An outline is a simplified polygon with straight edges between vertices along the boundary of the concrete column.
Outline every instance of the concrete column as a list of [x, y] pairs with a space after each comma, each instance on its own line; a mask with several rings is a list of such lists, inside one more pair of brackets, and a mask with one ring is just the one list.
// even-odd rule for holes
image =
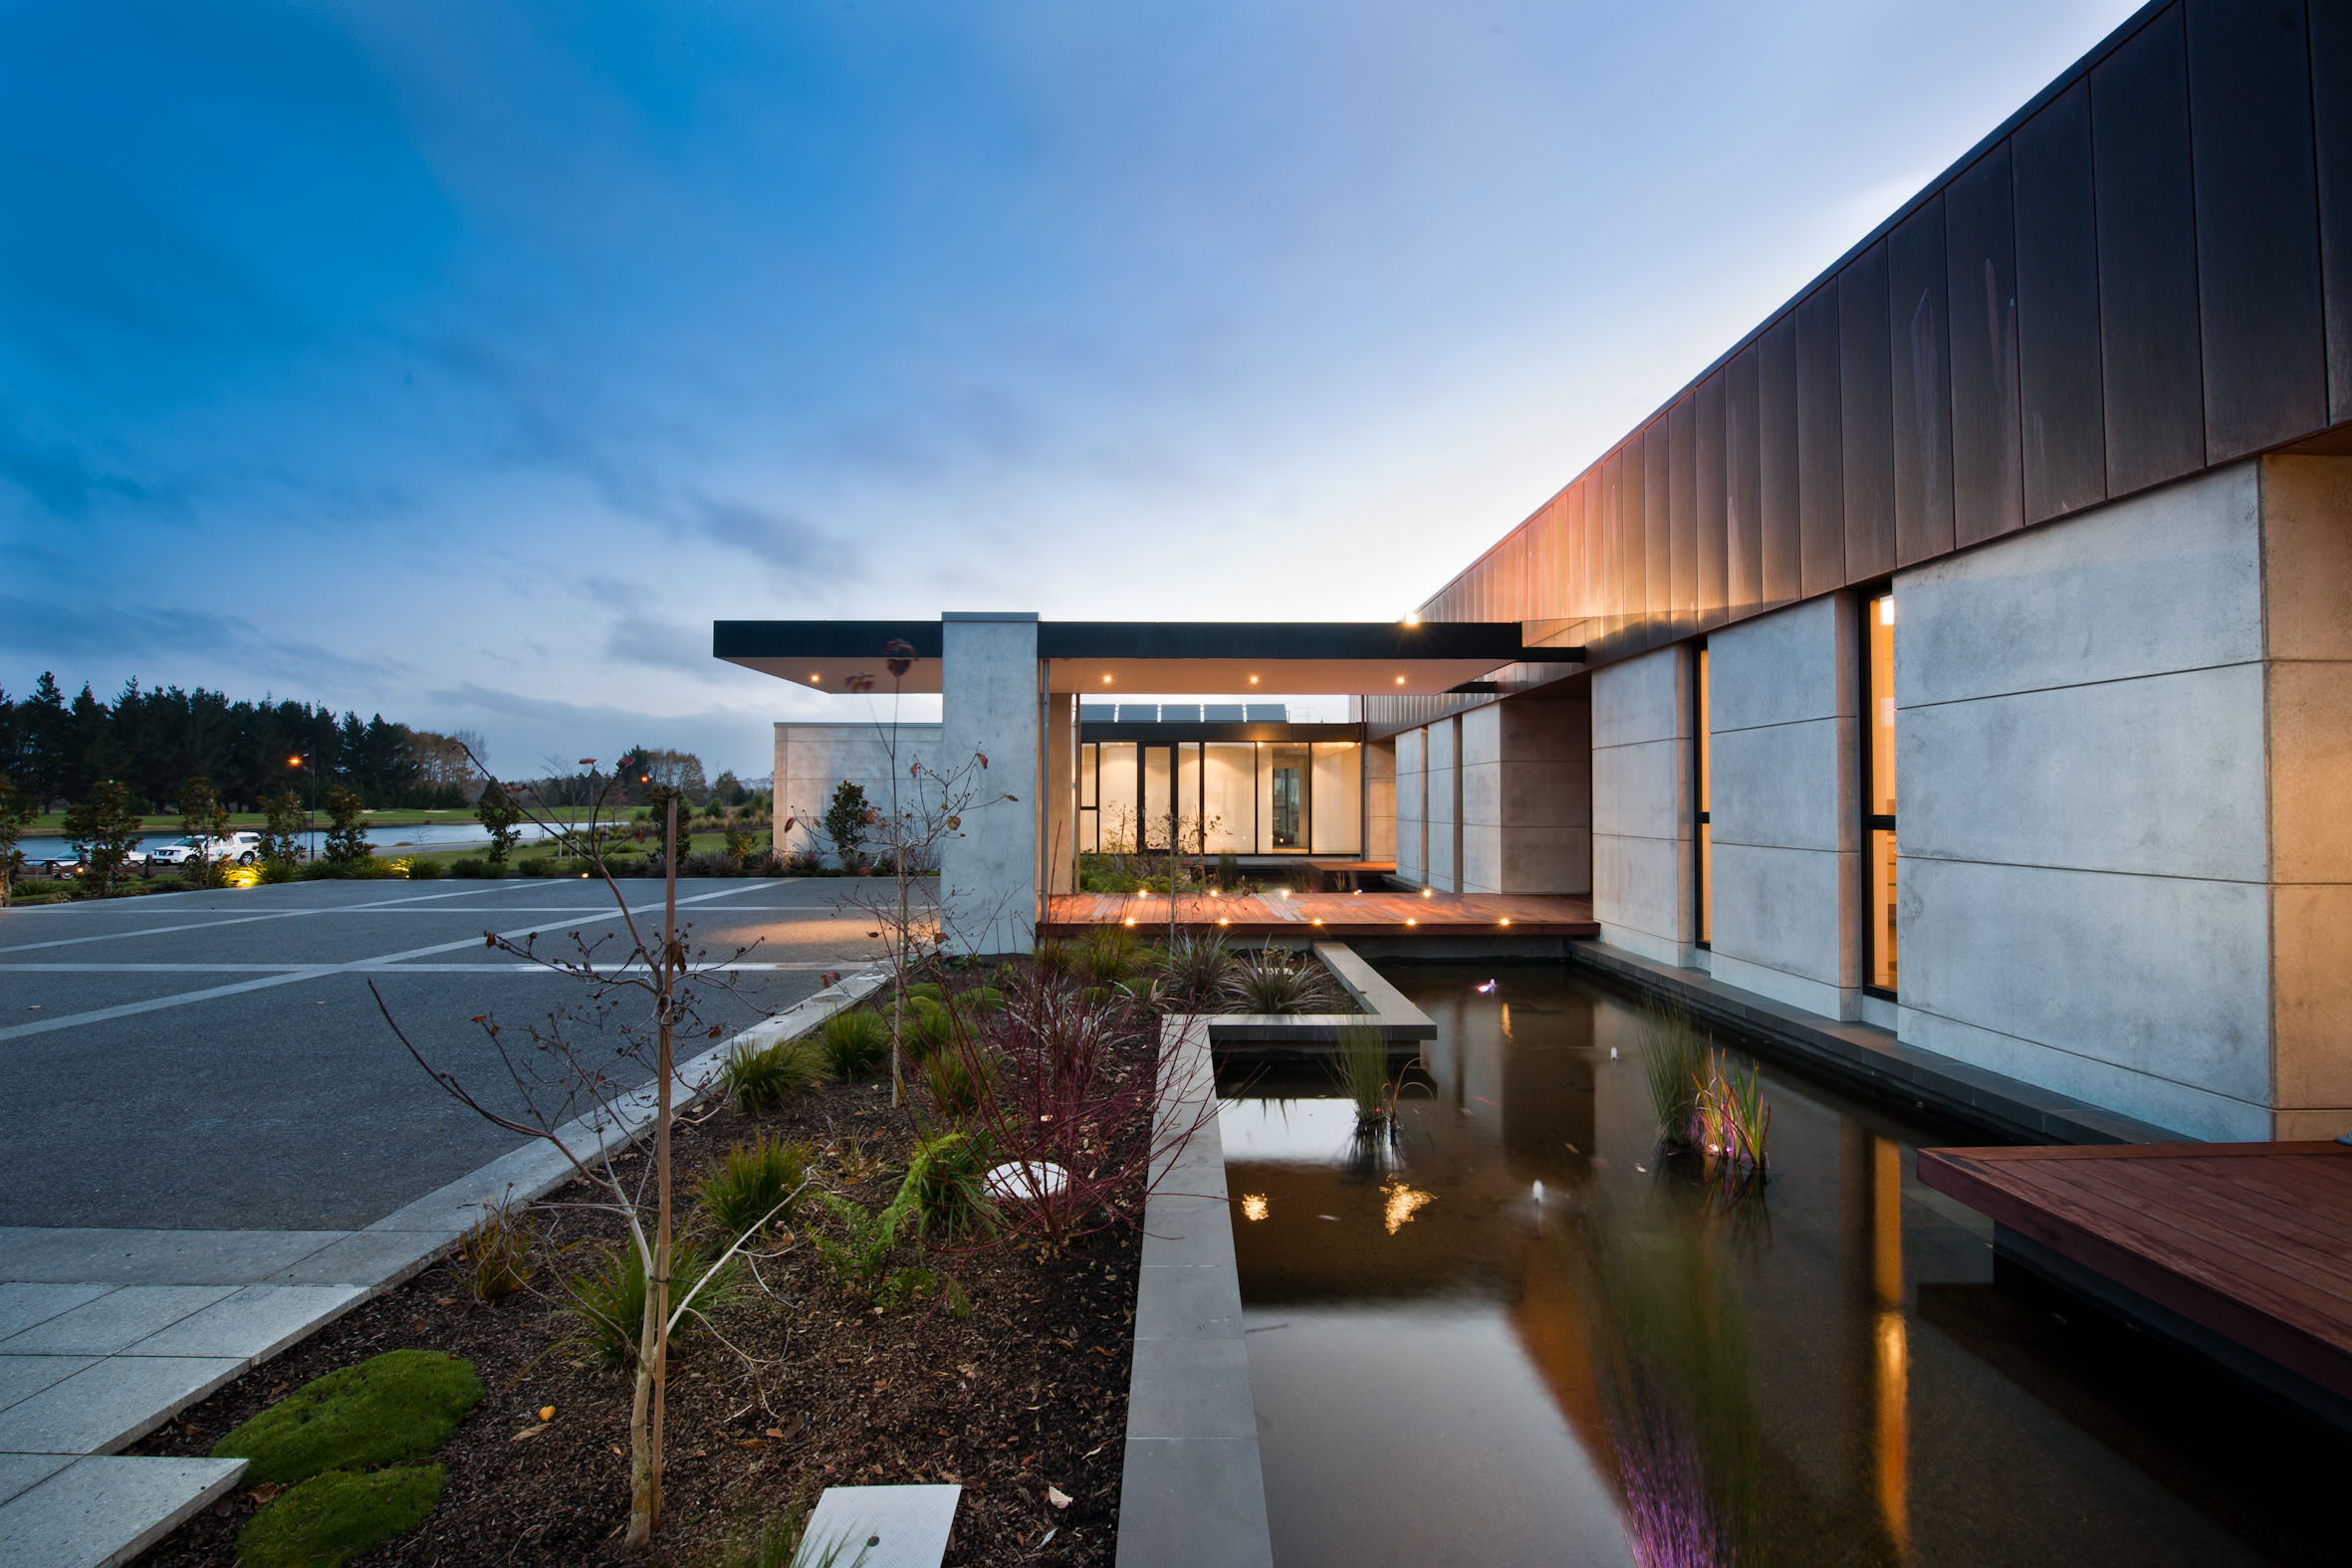
[[1712, 972], [1718, 980], [1835, 1019], [1860, 1016], [1861, 958], [1857, 624], [1853, 599], [1840, 593], [1807, 601], [1722, 629], [1710, 637], [1713, 877]]
[[1392, 861], [1397, 858], [1397, 806], [1398, 800], [1396, 744], [1394, 738], [1366, 743], [1363, 749], [1365, 806], [1363, 837], [1365, 860]]
[[1075, 855], [1075, 696], [1070, 694], [1049, 694], [1045, 701], [1046, 786], [1042, 792], [1045, 822], [1040, 848], [1047, 871], [1047, 887], [1051, 894], [1066, 894], [1073, 890]]
[[1425, 858], [1426, 825], [1425, 821], [1427, 729], [1404, 730], [1394, 738], [1396, 852], [1399, 879], [1417, 886], [1427, 883], [1428, 873]]
[[1591, 678], [1593, 907], [1605, 941], [1660, 962], [1689, 966], [1696, 957], [1693, 910], [1689, 648], [1680, 643], [1601, 668]]
[[2273, 1067], [2273, 1136], [2284, 1139], [2333, 1137], [2352, 1130], [2352, 820], [2342, 807], [2352, 773], [2352, 457], [2280, 457], [2261, 460], [2260, 473], [2266, 619]]
[[1590, 891], [1590, 705], [1588, 688], [1579, 680], [1568, 690], [1509, 699], [1462, 715], [1462, 891], [1503, 893], [1585, 893]]
[[[1039, 913], [1040, 797], [1044, 790], [1037, 614], [1013, 612], [951, 612], [943, 616], [943, 766], [950, 771], [969, 766], [971, 804], [962, 814], [962, 828], [944, 841], [939, 892], [945, 941], [951, 951], [979, 954], [1030, 952]], [[974, 763], [983, 755], [989, 762], [984, 770]]]

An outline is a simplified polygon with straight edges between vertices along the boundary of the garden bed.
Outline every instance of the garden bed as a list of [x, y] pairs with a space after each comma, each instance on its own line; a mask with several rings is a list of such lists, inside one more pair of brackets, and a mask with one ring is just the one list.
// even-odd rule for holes
[[[968, 1316], [950, 1309], [951, 1291], [883, 1311], [837, 1287], [811, 1239], [828, 1222], [810, 1204], [757, 1266], [776, 1299], [753, 1297], [718, 1309], [709, 1328], [673, 1345], [666, 1406], [667, 1465], [655, 1562], [715, 1563], [764, 1523], [790, 1528], [825, 1485], [955, 1480], [964, 1487], [948, 1562], [1109, 1564], [1114, 1557], [1139, 1245], [1132, 1224], [1101, 1231], [1057, 1253], [1034, 1245], [935, 1246], [922, 1261], [969, 1299]], [[646, 1559], [624, 1551], [630, 1376], [579, 1346], [563, 1283], [622, 1234], [617, 1217], [575, 1206], [594, 1197], [578, 1183], [537, 1210], [543, 1264], [526, 1289], [487, 1304], [474, 1298], [467, 1269], [448, 1258], [192, 1408], [132, 1452], [201, 1456], [238, 1424], [311, 1379], [392, 1348], [446, 1351], [473, 1362], [487, 1394], [433, 1460], [449, 1472], [438, 1505], [417, 1529], [356, 1562], [375, 1564], [586, 1563]], [[821, 1086], [784, 1109], [756, 1114], [728, 1107], [675, 1135], [681, 1214], [697, 1178], [730, 1148], [766, 1134], [816, 1145], [823, 1187], [877, 1211], [895, 1194], [924, 1123], [938, 1125], [920, 1089], [910, 1087], [910, 1108], [893, 1111], [885, 1075]], [[163, 1566], [233, 1562], [237, 1532], [267, 1498], [248, 1489], [184, 1526], [142, 1560]], [[1119, 1074], [1147, 1071], [1157, 1036], [1153, 1019], [1141, 1013], [1115, 1049]], [[1141, 1212], [1141, 1172], [1120, 1207]]]

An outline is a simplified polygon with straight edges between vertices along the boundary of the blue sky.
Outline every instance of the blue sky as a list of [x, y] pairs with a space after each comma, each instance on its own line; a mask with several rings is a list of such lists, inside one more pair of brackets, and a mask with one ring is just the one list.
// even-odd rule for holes
[[695, 747], [717, 769], [766, 773], [768, 723], [841, 709], [707, 657], [711, 619], [1018, 608], [1096, 618], [1383, 618], [1409, 609], [2128, 14], [2122, 0], [1807, 0], [1775, 5], [986, 0], [980, 4], [118, 3], [0, 1], [0, 685], [21, 694], [43, 667], [107, 691], [127, 677], [309, 698], [487, 737], [502, 772], [636, 739]]

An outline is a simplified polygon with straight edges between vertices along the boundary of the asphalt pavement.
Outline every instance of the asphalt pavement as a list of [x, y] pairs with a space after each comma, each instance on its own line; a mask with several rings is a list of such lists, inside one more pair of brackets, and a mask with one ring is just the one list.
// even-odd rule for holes
[[[521, 1141], [452, 1100], [412, 1060], [378, 1010], [371, 984], [424, 1055], [499, 1109], [519, 1110], [524, 1096], [475, 1017], [492, 1017], [526, 1075], [547, 1061], [526, 1032], [558, 1011], [593, 1013], [585, 987], [485, 946], [486, 931], [568, 954], [588, 943], [606, 961], [628, 946], [610, 890], [588, 880], [529, 879], [492, 882], [309, 882], [0, 911], [0, 1055], [17, 1090], [0, 1150], [0, 1227], [71, 1227], [181, 1231], [357, 1230], [516, 1148]], [[695, 982], [700, 1035], [679, 1048], [686, 1055], [818, 992], [822, 972], [854, 969], [879, 955], [872, 919], [844, 905], [854, 885], [835, 880], [692, 879], [679, 883], [680, 919], [700, 962], [726, 966]], [[625, 1086], [649, 1074], [616, 1054], [616, 1019], [580, 1015], [568, 1026], [591, 1056]], [[663, 887], [654, 880], [622, 880], [631, 917], [657, 932]], [[625, 1002], [617, 1017], [643, 1018], [643, 1005]]]

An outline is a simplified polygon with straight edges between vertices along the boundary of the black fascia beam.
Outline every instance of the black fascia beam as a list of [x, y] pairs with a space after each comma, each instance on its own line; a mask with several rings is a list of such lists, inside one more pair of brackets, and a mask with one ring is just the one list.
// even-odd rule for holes
[[942, 622], [933, 620], [718, 620], [713, 623], [713, 657], [720, 659], [782, 658], [786, 659], [862, 658], [881, 663], [887, 642], [898, 639], [911, 645], [917, 658], [935, 660], [943, 656]]
[[1432, 622], [1409, 625], [1397, 622], [1100, 622], [1047, 621], [1040, 624], [1040, 655], [1047, 658], [1161, 659], [1381, 660], [1492, 658], [1496, 665], [1557, 657], [1571, 650], [1527, 648], [1520, 622], [1473, 623]]

